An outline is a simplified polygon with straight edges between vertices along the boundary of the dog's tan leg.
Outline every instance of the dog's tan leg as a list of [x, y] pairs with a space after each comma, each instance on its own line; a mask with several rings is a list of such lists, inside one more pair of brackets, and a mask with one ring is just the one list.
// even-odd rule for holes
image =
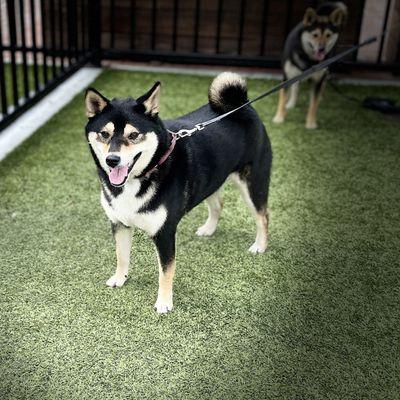
[[317, 120], [317, 114], [318, 106], [321, 100], [322, 96], [323, 89], [325, 85], [324, 80], [314, 83], [311, 93], [310, 103], [306, 119], [306, 125], [305, 125], [307, 129], [315, 129], [318, 127]]
[[285, 118], [286, 112], [286, 90], [282, 88], [279, 92], [279, 100], [277, 112], [273, 120], [274, 123], [283, 123]]
[[159, 286], [157, 299], [154, 306], [158, 314], [163, 314], [172, 310], [173, 306], [173, 281], [175, 270], [175, 237], [176, 227], [164, 226], [158, 234], [153, 239], [156, 245], [159, 268]]
[[159, 314], [167, 313], [173, 309], [173, 280], [175, 272], [175, 258], [167, 263], [169, 264], [162, 264], [159, 258], [159, 286], [157, 300], [154, 307]]
[[128, 277], [129, 266], [130, 260], [130, 256], [132, 241], [132, 229], [124, 226], [121, 224], [114, 224], [113, 227], [114, 236], [116, 244], [117, 267], [114, 275], [107, 280], [106, 285], [110, 287], [120, 287], [124, 284]]
[[255, 253], [263, 252], [267, 249], [268, 243], [268, 212], [263, 210], [255, 215], [256, 225], [257, 229], [256, 232], [256, 238], [254, 243], [249, 249], [250, 252]]
[[255, 219], [256, 225], [256, 238], [254, 243], [249, 249], [249, 251], [255, 254], [258, 253], [262, 253], [266, 251], [268, 244], [268, 214], [265, 208], [257, 210], [251, 198], [247, 182], [240, 178], [239, 174], [234, 173], [230, 175], [232, 180], [238, 188], [244, 201], [249, 208], [252, 214]]
[[223, 202], [218, 191], [217, 191], [206, 199], [208, 210], [208, 217], [205, 223], [200, 227], [198, 229], [196, 233], [199, 236], [211, 236], [215, 232], [222, 209], [223, 205]]

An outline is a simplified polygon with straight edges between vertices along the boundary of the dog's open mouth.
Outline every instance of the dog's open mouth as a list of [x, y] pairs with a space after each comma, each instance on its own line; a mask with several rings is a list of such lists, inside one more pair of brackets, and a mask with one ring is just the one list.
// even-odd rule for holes
[[318, 61], [323, 61], [325, 57], [326, 53], [325, 55], [325, 51], [319, 50], [318, 50], [315, 55]]
[[140, 151], [134, 158], [131, 164], [130, 165], [120, 166], [115, 167], [111, 169], [109, 173], [109, 177], [110, 183], [114, 186], [118, 187], [123, 186], [128, 178], [131, 171], [137, 160], [138, 160], [142, 153]]

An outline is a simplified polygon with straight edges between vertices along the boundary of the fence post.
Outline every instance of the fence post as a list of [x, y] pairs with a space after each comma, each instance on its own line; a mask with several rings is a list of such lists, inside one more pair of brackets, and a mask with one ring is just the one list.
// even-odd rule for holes
[[14, 103], [14, 107], [17, 108], [19, 104], [18, 83], [17, 66], [16, 57], [16, 53], [15, 49], [17, 45], [16, 27], [15, 4], [14, 0], [7, 0], [6, 5], [7, 3], [7, 12], [8, 16], [9, 32], [11, 52], [11, 63], [12, 81], [13, 97]]
[[89, 44], [89, 48], [91, 52], [90, 62], [95, 66], [101, 66], [102, 53], [101, 44], [102, 23], [101, 6], [101, 1], [90, 2], [90, 10], [88, 10], [88, 22]]

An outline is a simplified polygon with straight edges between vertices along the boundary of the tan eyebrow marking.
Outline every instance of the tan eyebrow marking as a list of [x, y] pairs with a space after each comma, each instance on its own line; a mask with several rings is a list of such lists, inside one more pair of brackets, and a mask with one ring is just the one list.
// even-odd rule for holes
[[139, 133], [139, 130], [137, 128], [130, 124], [126, 124], [124, 130], [124, 136], [129, 136], [129, 134], [134, 133]]
[[112, 135], [114, 133], [115, 127], [113, 123], [112, 122], [108, 122], [101, 130], [101, 131], [105, 131]]

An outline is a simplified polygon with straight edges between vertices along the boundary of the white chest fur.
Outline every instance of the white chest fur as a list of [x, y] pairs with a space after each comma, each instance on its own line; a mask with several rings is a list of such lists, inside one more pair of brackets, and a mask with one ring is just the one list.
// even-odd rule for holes
[[146, 192], [141, 196], [137, 196], [140, 189], [140, 183], [136, 178], [126, 183], [123, 191], [118, 197], [114, 198], [110, 196], [111, 200], [111, 204], [108, 203], [102, 191], [101, 197], [101, 203], [109, 219], [114, 223], [120, 222], [125, 225], [131, 227], [135, 226], [143, 230], [151, 236], [154, 236], [164, 224], [167, 217], [167, 211], [165, 206], [161, 205], [153, 211], [145, 212], [140, 212], [138, 211], [151, 200], [155, 192], [154, 186], [150, 186]]

